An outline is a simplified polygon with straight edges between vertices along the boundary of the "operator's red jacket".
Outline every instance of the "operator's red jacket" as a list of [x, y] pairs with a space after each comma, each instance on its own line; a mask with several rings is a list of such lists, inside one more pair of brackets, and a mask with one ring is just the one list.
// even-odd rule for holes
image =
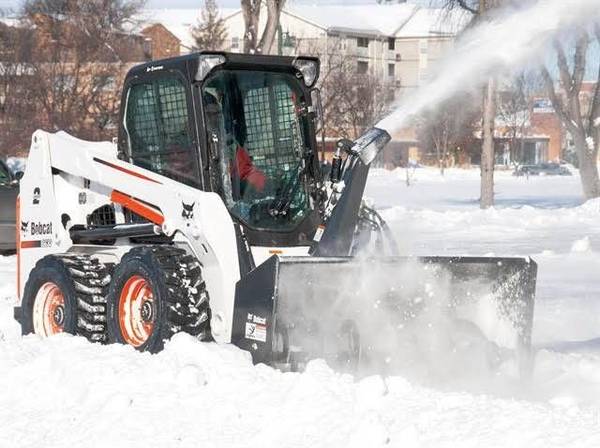
[[241, 182], [245, 182], [256, 190], [260, 192], [264, 190], [266, 182], [266, 175], [254, 165], [248, 151], [242, 146], [238, 145], [236, 151], [236, 155], [235, 159], [237, 171]]

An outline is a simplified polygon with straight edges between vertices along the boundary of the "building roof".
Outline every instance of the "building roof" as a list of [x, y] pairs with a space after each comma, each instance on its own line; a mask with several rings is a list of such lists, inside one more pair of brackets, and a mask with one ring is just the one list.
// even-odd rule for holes
[[396, 31], [395, 36], [399, 38], [436, 36], [451, 36], [455, 35], [459, 32], [468, 24], [472, 17], [469, 13], [459, 10], [448, 11], [443, 9], [433, 8], [418, 8], [408, 21], [400, 28]]
[[413, 4], [404, 3], [400, 4], [380, 5], [375, 4], [367, 5], [354, 5], [350, 6], [340, 5], [297, 5], [293, 3], [284, 9], [285, 12], [314, 24], [326, 30], [342, 29], [347, 30], [355, 30], [377, 34], [392, 36], [406, 23], [419, 8]]
[[[380, 5], [376, 4], [362, 5], [304, 5], [292, 3], [284, 8], [284, 13], [329, 32], [340, 33], [404, 37], [426, 37], [440, 35], [454, 35], [466, 25], [470, 19], [470, 15], [463, 12], [448, 12], [442, 9], [426, 8], [410, 3]], [[179, 39], [184, 47], [190, 48], [194, 45], [190, 30], [200, 20], [200, 8], [192, 9], [145, 9], [137, 19], [144, 25], [161, 23]], [[226, 19], [240, 13], [241, 8], [220, 8], [221, 17]]]

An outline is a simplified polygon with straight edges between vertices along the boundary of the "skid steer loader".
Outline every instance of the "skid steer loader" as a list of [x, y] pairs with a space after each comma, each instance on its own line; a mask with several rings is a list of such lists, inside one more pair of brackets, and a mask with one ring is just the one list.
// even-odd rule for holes
[[419, 322], [430, 327], [436, 318], [468, 323], [494, 345], [514, 350], [525, 360], [530, 345], [536, 266], [530, 259], [453, 257], [408, 258], [398, 256], [384, 220], [361, 201], [370, 165], [391, 137], [385, 130], [373, 128], [355, 142], [339, 141], [329, 175], [323, 176], [316, 146], [320, 96], [315, 86], [319, 73], [319, 59], [204, 52], [145, 64], [131, 69], [124, 82], [118, 138], [113, 144], [81, 141], [64, 133], [35, 132], [17, 204], [19, 302], [14, 313], [24, 332], [48, 336], [62, 332], [82, 335], [94, 342], [127, 343], [141, 350], [157, 352], [174, 333], [184, 331], [201, 339], [234, 344], [250, 352], [254, 361], [296, 370], [316, 356], [351, 367], [389, 357], [409, 338], [403, 331]]

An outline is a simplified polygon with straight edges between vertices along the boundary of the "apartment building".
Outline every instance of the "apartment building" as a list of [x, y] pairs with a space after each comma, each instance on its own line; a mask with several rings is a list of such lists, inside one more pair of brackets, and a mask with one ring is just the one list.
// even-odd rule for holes
[[[280, 21], [281, 38], [271, 52], [284, 54], [317, 53], [322, 58], [327, 58], [328, 48], [334, 47], [355, 61], [357, 73], [369, 73], [393, 85], [398, 94], [414, 89], [426, 82], [438, 62], [452, 45], [457, 33], [468, 23], [469, 16], [461, 12], [449, 12], [441, 9], [427, 8], [410, 3], [378, 5], [299, 5], [292, 2], [282, 10]], [[177, 9], [145, 10], [142, 19], [147, 24], [161, 24], [181, 41], [181, 54], [191, 51], [194, 45], [190, 30], [200, 18], [200, 10]], [[227, 27], [228, 37], [224, 50], [234, 52], [243, 52], [244, 22], [242, 12], [238, 9], [221, 9], [221, 15]], [[259, 26], [264, 26], [266, 18], [263, 14]]]

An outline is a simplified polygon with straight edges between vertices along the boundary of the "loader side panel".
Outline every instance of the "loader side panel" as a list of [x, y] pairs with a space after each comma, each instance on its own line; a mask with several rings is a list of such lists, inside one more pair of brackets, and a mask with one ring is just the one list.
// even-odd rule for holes
[[20, 222], [18, 226], [19, 238], [18, 274], [20, 279], [17, 283], [19, 288], [18, 297], [22, 297], [24, 288], [30, 273], [37, 261], [48, 255], [61, 252], [66, 252], [70, 246], [71, 241], [61, 222], [59, 209], [57, 203], [51, 163], [51, 151], [47, 140], [43, 137], [44, 133], [38, 131], [34, 135], [25, 173], [20, 182]]

